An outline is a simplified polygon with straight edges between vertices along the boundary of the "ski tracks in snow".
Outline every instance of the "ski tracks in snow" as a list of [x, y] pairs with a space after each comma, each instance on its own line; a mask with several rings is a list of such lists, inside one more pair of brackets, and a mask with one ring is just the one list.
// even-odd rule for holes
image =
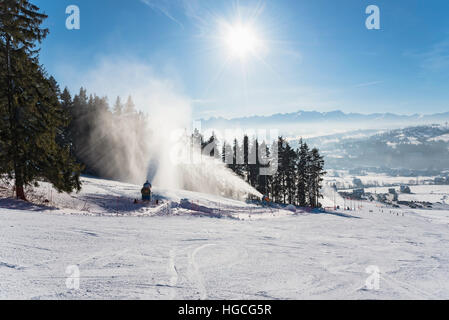
[[167, 274], [170, 276], [169, 283], [171, 289], [170, 294], [170, 300], [174, 300], [176, 298], [177, 292], [175, 286], [177, 285], [179, 277], [178, 275], [178, 271], [175, 264], [176, 254], [176, 249], [171, 249], [169, 255], [169, 261], [167, 269]]
[[190, 276], [189, 278], [193, 281], [194, 281], [199, 291], [201, 301], [202, 300], [204, 300], [208, 298], [206, 289], [203, 278], [200, 272], [199, 267], [195, 259], [196, 259], [197, 254], [202, 250], [206, 248], [211, 246], [215, 246], [215, 244], [206, 244], [196, 248], [189, 256], [189, 266], [188, 273]]

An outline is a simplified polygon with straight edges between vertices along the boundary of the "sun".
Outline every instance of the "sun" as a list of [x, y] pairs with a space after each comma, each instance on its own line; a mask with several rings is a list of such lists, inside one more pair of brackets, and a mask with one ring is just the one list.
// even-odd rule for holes
[[246, 25], [239, 23], [233, 25], [228, 25], [225, 30], [224, 39], [226, 46], [227, 46], [232, 57], [238, 58], [243, 60], [247, 58], [252, 55], [256, 55], [260, 49], [262, 44], [261, 40], [254, 29], [251, 25]]

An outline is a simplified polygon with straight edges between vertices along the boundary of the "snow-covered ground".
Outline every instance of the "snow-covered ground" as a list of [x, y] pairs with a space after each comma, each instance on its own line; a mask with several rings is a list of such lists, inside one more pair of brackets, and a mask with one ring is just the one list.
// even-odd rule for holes
[[[418, 185], [416, 186], [410, 186], [411, 192], [410, 194], [404, 193], [400, 193], [400, 188], [398, 187], [395, 188], [398, 193], [398, 197], [399, 201], [414, 201], [419, 202], [428, 201], [426, 202], [445, 204], [449, 206], [449, 185]], [[377, 188], [366, 188], [364, 192], [379, 193], [388, 193], [388, 189], [391, 187], [379, 187]]]
[[329, 185], [337, 184], [339, 189], [350, 189], [354, 187], [354, 183], [353, 182], [354, 178], [360, 179], [364, 185], [375, 185], [379, 187], [386, 186], [397, 185], [395, 186], [404, 185], [408, 185], [412, 186], [417, 184], [420, 185], [427, 184], [434, 181], [435, 176], [422, 176], [416, 177], [394, 176], [389, 176], [385, 174], [381, 174], [371, 173], [364, 175], [350, 175], [347, 171], [341, 170], [329, 170], [330, 173], [336, 173], [340, 176], [335, 176], [329, 175], [325, 177], [325, 183]]
[[[449, 299], [449, 212], [441, 210], [386, 209], [377, 203], [366, 203], [357, 211], [340, 211], [318, 214], [261, 208], [241, 202], [202, 194], [180, 191], [155, 190], [157, 195], [163, 202], [159, 205], [146, 206], [132, 203], [139, 195], [140, 186], [95, 179], [85, 179], [85, 186], [81, 194], [69, 196], [54, 193], [44, 183], [39, 190], [41, 199], [45, 198], [53, 208], [35, 206], [9, 199], [0, 200], [0, 299], [7, 299], [249, 299], [410, 299]], [[74, 265], [80, 269], [79, 290], [70, 289], [66, 286], [68, 266]], [[368, 267], [380, 270], [379, 290], [366, 288], [366, 280], [376, 275], [365, 272]], [[341, 198], [326, 189], [326, 203], [340, 202]], [[179, 206], [181, 199], [188, 199], [192, 210]]]

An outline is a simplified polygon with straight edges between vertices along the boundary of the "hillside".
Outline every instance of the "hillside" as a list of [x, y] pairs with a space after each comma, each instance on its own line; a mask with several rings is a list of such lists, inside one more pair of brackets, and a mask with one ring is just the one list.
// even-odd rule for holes
[[[44, 184], [39, 190], [41, 196], [48, 195], [53, 207], [34, 206], [8, 199], [0, 201], [0, 298], [37, 299], [310, 299], [449, 299], [449, 286], [446, 280], [449, 274], [449, 254], [446, 249], [449, 242], [449, 212], [438, 210], [393, 209], [382, 207], [377, 203], [366, 203], [355, 211], [336, 211], [318, 214], [299, 211], [295, 214], [289, 211], [264, 209], [241, 202], [203, 194], [172, 190], [156, 190], [157, 196], [165, 202], [159, 207], [136, 206], [129, 201], [139, 194], [139, 186], [89, 178], [84, 178], [85, 189], [79, 194], [71, 196], [54, 195]], [[78, 266], [80, 273], [79, 291], [66, 288], [67, 266]], [[368, 266], [376, 266], [380, 272], [379, 290], [370, 290], [366, 285]], [[172, 211], [163, 208], [168, 203], [180, 203], [183, 198], [200, 205], [190, 210], [174, 206]], [[222, 215], [218, 216], [199, 211], [203, 207], [218, 207]], [[333, 193], [327, 190], [325, 203], [333, 203]], [[336, 197], [337, 204], [341, 204], [342, 198]]]
[[403, 169], [418, 172], [423, 175], [439, 174], [441, 171], [449, 169], [449, 130], [448, 126], [431, 125], [429, 126], [417, 126], [385, 131], [360, 131], [319, 137], [307, 139], [308, 143], [319, 148], [326, 158], [326, 164], [328, 168], [339, 169], [352, 169], [362, 167], [368, 168], [370, 167], [383, 168], [392, 172], [396, 169]]

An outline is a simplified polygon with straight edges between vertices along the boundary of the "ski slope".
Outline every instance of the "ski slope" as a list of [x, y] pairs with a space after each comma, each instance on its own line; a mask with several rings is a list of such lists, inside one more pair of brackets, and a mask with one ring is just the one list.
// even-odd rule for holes
[[[374, 203], [363, 203], [363, 207], [356, 211], [340, 211], [318, 214], [263, 208], [241, 202], [208, 195], [181, 191], [155, 189], [156, 196], [164, 202], [159, 206], [134, 205], [131, 201], [139, 196], [140, 186], [84, 177], [84, 190], [78, 195], [58, 195], [43, 183], [35, 195], [36, 199], [45, 197], [53, 208], [32, 205], [9, 199], [0, 200], [0, 299], [449, 299], [449, 229], [449, 212], [440, 210], [389, 209]], [[79, 289], [66, 288], [67, 266], [79, 267]], [[376, 266], [380, 272], [379, 290], [369, 289], [365, 283], [370, 274], [365, 271], [370, 266]], [[209, 213], [186, 209], [178, 206], [183, 198], [201, 208], [213, 208]], [[334, 204], [333, 194], [327, 191], [325, 202]]]
[[[31, 192], [28, 196], [33, 203], [40, 204], [60, 210], [50, 210], [64, 214], [107, 216], [138, 216], [143, 217], [162, 215], [181, 215], [185, 214], [217, 217], [222, 215], [227, 217], [239, 219], [251, 218], [256, 219], [268, 219], [292, 214], [291, 211], [266, 208], [231, 199], [213, 195], [181, 190], [169, 190], [153, 187], [153, 202], [149, 204], [138, 203], [134, 204], [135, 199], [139, 200], [141, 196], [140, 192], [141, 186], [109, 180], [85, 177], [82, 180], [82, 191], [77, 194], [59, 194], [47, 183], [41, 182], [39, 187]], [[16, 206], [16, 201], [6, 200], [6, 205]], [[4, 193], [0, 195], [12, 197], [12, 192]], [[159, 204], [155, 204], [155, 200], [159, 200]]]

